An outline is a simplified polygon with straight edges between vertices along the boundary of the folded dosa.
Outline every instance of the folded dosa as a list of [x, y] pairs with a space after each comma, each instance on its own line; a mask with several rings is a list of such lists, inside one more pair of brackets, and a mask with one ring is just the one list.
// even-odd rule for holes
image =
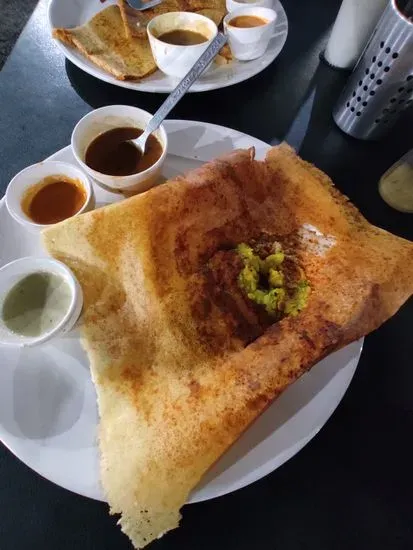
[[157, 69], [145, 31], [142, 36], [126, 37], [123, 21], [118, 6], [111, 5], [101, 11], [85, 24], [71, 29], [59, 28], [53, 29], [53, 36], [58, 39], [77, 49], [94, 63], [120, 80], [138, 80], [152, 73]]
[[[265, 162], [254, 161], [254, 150], [240, 150], [138, 196], [57, 224], [44, 232], [44, 242], [49, 252], [72, 268], [81, 283], [85, 300], [82, 325], [82, 340], [90, 361], [92, 376], [96, 386], [100, 416], [101, 479], [112, 513], [121, 513], [120, 524], [138, 549], [178, 525], [180, 509], [201, 477], [253, 421], [288, 385], [328, 354], [374, 330], [394, 313], [413, 292], [413, 244], [370, 225], [332, 184], [326, 175], [297, 157], [293, 150], [285, 145], [270, 149]], [[312, 289], [307, 307], [299, 315], [286, 317], [252, 338], [241, 314], [225, 287], [225, 276], [209, 272], [216, 256], [263, 233], [274, 235], [281, 240], [294, 235], [298, 254]], [[217, 297], [226, 293], [225, 308]]]
[[207, 7], [205, 8], [200, 9], [196, 12], [200, 15], [202, 15], [210, 19], [218, 26], [220, 25], [226, 13], [226, 9], [213, 8]]

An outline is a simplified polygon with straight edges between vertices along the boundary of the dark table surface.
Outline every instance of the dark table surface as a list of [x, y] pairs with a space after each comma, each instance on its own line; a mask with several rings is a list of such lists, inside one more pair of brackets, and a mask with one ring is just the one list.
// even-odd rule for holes
[[[293, 550], [376, 549], [413, 549], [413, 447], [409, 441], [413, 431], [413, 301], [367, 339], [356, 375], [341, 404], [321, 432], [299, 454], [269, 476], [240, 491], [214, 500], [184, 507], [182, 527], [153, 544], [152, 548], [219, 548]], [[372, 223], [413, 240], [413, 215], [396, 213], [379, 198], [376, 182], [387, 167], [413, 145], [410, 113], [381, 143], [363, 143], [346, 137], [331, 122], [331, 107], [347, 75], [318, 62], [339, 6], [339, 0], [284, 0], [291, 30], [284, 50], [274, 64], [252, 80], [224, 90], [186, 96], [173, 113], [173, 118], [196, 119], [232, 127], [269, 142], [285, 138], [300, 150], [301, 155], [326, 171]], [[0, 197], [13, 173], [68, 144], [73, 126], [90, 109], [112, 103], [127, 103], [153, 111], [165, 96], [132, 92], [99, 81], [66, 62], [49, 36], [45, 15], [46, 1], [41, 1], [0, 75]], [[1, 550], [52, 549], [131, 549], [130, 543], [108, 515], [106, 505], [75, 495], [38, 476], [0, 445], [0, 546]]]

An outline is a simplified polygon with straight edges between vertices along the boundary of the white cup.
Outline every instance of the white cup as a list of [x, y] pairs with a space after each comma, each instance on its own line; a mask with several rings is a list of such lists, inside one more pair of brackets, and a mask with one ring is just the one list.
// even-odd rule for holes
[[5, 196], [5, 200], [7, 208], [11, 216], [20, 224], [33, 233], [39, 232], [50, 225], [36, 223], [30, 219], [23, 209], [22, 204], [23, 199], [29, 188], [39, 183], [47, 177], [61, 175], [76, 180], [80, 181], [86, 193], [86, 198], [84, 204], [74, 215], [74, 217], [94, 208], [95, 202], [94, 194], [92, 184], [84, 173], [77, 167], [72, 164], [59, 161], [44, 161], [25, 168], [12, 179], [7, 188]]
[[120, 105], [109, 105], [90, 112], [79, 121], [72, 132], [71, 143], [73, 153], [81, 168], [102, 187], [113, 192], [123, 192], [129, 194], [135, 194], [146, 191], [158, 181], [166, 157], [168, 144], [167, 135], [163, 124], [153, 133], [162, 146], [162, 155], [154, 164], [142, 172], [124, 176], [115, 176], [101, 173], [89, 167], [85, 162], [86, 152], [90, 144], [96, 137], [105, 132], [116, 128], [131, 127], [144, 129], [153, 116], [148, 112], [132, 106]]
[[[272, 9], [261, 7], [242, 7], [226, 15], [224, 19], [224, 32], [227, 34], [230, 48], [235, 58], [243, 61], [255, 59], [263, 55], [267, 48], [270, 40], [275, 33], [275, 29], [277, 13]], [[255, 27], [241, 28], [230, 25], [230, 21], [239, 16], [254, 16], [268, 21], [266, 24]]]
[[274, 0], [226, 0], [226, 7], [228, 14], [240, 8], [247, 7], [260, 7], [273, 8]]
[[[158, 68], [168, 76], [183, 78], [210, 44], [217, 34], [218, 30], [216, 24], [208, 18], [199, 14], [187, 12], [169, 12], [158, 16], [152, 19], [147, 26], [147, 32], [153, 56]], [[174, 30], [187, 30], [199, 33], [208, 38], [205, 42], [198, 44], [185, 46], [169, 44], [158, 39], [164, 33], [173, 31]]]
[[13, 261], [7, 264], [0, 269], [0, 311], [3, 309], [4, 301], [8, 293], [18, 281], [31, 274], [41, 272], [51, 273], [60, 277], [68, 284], [71, 295], [71, 300], [60, 322], [52, 329], [43, 333], [38, 336], [25, 336], [12, 332], [6, 325], [0, 315], [0, 345], [22, 347], [29, 347], [43, 344], [70, 331], [73, 328], [79, 317], [83, 306], [83, 294], [79, 283], [73, 273], [66, 265], [59, 261], [50, 258], [30, 257], [25, 257]]

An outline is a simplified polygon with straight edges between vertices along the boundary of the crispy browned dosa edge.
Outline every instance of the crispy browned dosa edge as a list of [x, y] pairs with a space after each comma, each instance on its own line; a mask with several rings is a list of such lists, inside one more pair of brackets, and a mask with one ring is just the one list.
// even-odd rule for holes
[[[265, 163], [253, 161], [253, 150], [237, 151], [141, 195], [58, 224], [43, 232], [47, 251], [71, 267], [81, 283], [84, 294], [82, 340], [90, 360], [92, 376], [96, 387], [100, 414], [101, 479], [112, 513], [121, 513], [120, 525], [138, 549], [179, 524], [181, 506], [204, 473], [286, 387], [328, 354], [374, 330], [398, 310], [413, 292], [413, 244], [370, 225], [332, 184], [327, 176], [295, 155], [287, 145], [270, 149]], [[217, 289], [207, 282], [206, 267], [220, 251], [251, 240], [263, 231], [281, 238], [296, 235], [297, 251], [312, 289], [307, 307], [297, 317], [287, 317], [272, 326], [247, 346], [247, 334], [234, 330], [240, 318], [235, 308], [221, 309], [214, 298]]]
[[115, 5], [111, 5], [101, 11], [84, 25], [70, 29], [57, 28], [53, 30], [53, 36], [58, 39], [77, 49], [87, 58], [100, 67], [120, 80], [138, 80], [149, 75], [157, 70], [146, 34], [139, 37], [128, 38], [125, 34], [124, 26], [119, 8]]
[[213, 8], [208, 7], [196, 10], [196, 14], [197, 13], [206, 17], [210, 19], [218, 26], [220, 25], [226, 13], [226, 9], [221, 8]]
[[117, 4], [120, 10], [121, 16], [123, 21], [124, 29], [125, 33], [128, 38], [138, 37], [139, 38], [146, 36], [146, 26], [148, 22], [147, 18], [145, 16], [144, 12], [141, 12], [133, 8], [124, 0], [117, 0]]
[[179, 11], [186, 11], [182, 9], [184, 3], [183, 0], [165, 0], [160, 4], [152, 8], [141, 12], [133, 8], [124, 0], [116, 0], [120, 10], [124, 26], [124, 30], [128, 38], [138, 37], [139, 38], [145, 37], [147, 40], [146, 28], [147, 24], [155, 17], [164, 13]]

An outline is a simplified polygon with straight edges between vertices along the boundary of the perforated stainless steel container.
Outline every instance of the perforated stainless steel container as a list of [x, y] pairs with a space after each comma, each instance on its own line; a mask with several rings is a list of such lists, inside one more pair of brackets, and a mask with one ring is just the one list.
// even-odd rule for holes
[[333, 111], [333, 117], [337, 125], [346, 133], [356, 138], [365, 139], [378, 139], [384, 135], [396, 121], [400, 115], [413, 101], [413, 22], [403, 13], [410, 13], [410, 1], [402, 8], [400, 1], [397, 6], [395, 1], [391, 0], [370, 39]]

